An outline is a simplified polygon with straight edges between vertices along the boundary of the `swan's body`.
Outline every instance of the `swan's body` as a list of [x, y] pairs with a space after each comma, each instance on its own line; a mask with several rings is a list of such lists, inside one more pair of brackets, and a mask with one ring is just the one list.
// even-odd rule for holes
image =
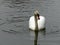
[[[36, 27], [39, 31], [40, 30], [45, 28], [45, 17], [43, 16], [39, 16], [40, 19], [37, 19], [37, 21], [35, 20], [35, 16], [31, 16], [29, 22], [29, 28], [32, 30], [36, 30]], [[36, 26], [36, 24], [37, 24], [37, 25]]]

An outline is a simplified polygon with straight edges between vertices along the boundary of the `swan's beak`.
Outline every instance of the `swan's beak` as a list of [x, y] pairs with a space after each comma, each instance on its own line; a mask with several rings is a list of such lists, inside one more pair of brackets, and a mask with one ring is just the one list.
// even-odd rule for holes
[[40, 21], [40, 18], [39, 13], [37, 16]]

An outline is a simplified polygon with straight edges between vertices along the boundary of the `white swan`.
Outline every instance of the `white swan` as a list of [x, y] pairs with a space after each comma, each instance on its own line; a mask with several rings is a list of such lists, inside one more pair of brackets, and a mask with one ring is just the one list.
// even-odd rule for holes
[[29, 29], [34, 30], [40, 30], [45, 28], [45, 17], [44, 16], [40, 16], [38, 11], [37, 10], [34, 12], [34, 16], [31, 16], [29, 20]]

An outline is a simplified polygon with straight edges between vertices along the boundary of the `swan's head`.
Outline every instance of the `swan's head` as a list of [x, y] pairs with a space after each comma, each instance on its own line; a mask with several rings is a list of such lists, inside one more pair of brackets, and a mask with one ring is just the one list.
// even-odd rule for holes
[[34, 16], [35, 16], [39, 19], [41, 18], [38, 16], [40, 16], [38, 11], [37, 10], [34, 12]]

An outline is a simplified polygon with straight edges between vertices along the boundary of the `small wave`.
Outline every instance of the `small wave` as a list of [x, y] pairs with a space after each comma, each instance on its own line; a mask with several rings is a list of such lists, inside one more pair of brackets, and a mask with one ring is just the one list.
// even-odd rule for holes
[[6, 31], [7, 30], [3, 30], [1, 31], [13, 34], [17, 34], [20, 33], [20, 32], [12, 30]]

